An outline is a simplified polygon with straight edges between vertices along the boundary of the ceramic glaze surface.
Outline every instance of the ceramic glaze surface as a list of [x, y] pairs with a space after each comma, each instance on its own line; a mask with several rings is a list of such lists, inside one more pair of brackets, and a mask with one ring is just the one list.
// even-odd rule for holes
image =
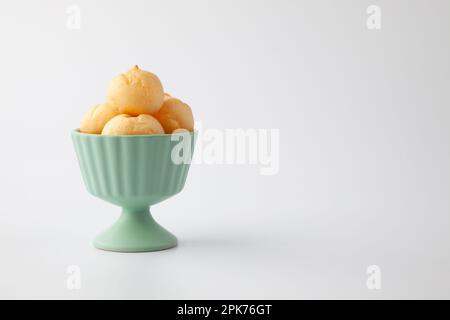
[[178, 193], [183, 189], [187, 176], [190, 163], [178, 163], [172, 160], [172, 152], [185, 138], [190, 148], [191, 157], [194, 148], [196, 133], [192, 132], [180, 134], [179, 140], [174, 140], [172, 135], [151, 135], [117, 136], [85, 134], [75, 129], [72, 133], [72, 138], [85, 185], [89, 193], [104, 200], [122, 207], [122, 215], [115, 224], [97, 237], [93, 245], [100, 249], [129, 252], [161, 250], [175, 246], [177, 242], [176, 238], [156, 223], [149, 212], [149, 206], [162, 201]]

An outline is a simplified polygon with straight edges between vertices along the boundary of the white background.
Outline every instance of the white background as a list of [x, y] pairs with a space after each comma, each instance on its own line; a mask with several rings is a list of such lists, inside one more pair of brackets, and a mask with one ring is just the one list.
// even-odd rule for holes
[[[448, 1], [353, 1], [349, 0], [333, 1], [224, 1], [10, 1], [0, 4], [0, 144], [0, 298], [288, 298], [450, 298], [450, 214], [450, 92], [450, 6]], [[159, 75], [166, 90], [188, 102], [204, 128], [280, 128], [280, 170], [276, 176], [262, 176], [255, 165], [192, 165], [184, 192], [152, 208], [155, 218], [179, 238], [179, 247], [161, 252], [133, 254], [110, 253], [92, 248], [91, 239], [116, 220], [121, 209], [89, 195], [83, 185], [69, 133], [78, 125], [82, 115], [90, 106], [103, 101], [108, 80], [136, 64]], [[366, 8], [373, 3], [382, 9], [381, 31], [366, 29]], [[375, 263], [382, 271], [382, 290], [368, 290], [366, 268]], [[81, 290], [67, 290], [66, 267], [77, 264], [81, 270]], [[81, 9], [81, 30], [68, 30], [66, 8], [73, 3]]]

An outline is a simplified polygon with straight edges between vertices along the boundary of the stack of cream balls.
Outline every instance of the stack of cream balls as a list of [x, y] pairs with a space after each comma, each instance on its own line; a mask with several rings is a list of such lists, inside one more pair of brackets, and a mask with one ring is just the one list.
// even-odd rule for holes
[[192, 111], [188, 105], [180, 100], [164, 92], [163, 87], [158, 77], [153, 73], [142, 70], [136, 65], [130, 70], [113, 78], [108, 87], [106, 101], [91, 108], [84, 116], [79, 129], [83, 133], [109, 135], [136, 135], [169, 134], [193, 131], [194, 121]]

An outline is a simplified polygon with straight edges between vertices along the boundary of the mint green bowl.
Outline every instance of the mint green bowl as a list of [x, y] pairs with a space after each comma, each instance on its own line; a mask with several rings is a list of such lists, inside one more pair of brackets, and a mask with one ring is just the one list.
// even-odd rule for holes
[[171, 159], [173, 154], [184, 154], [179, 151], [181, 143], [191, 158], [194, 149], [196, 132], [178, 134], [179, 141], [175, 141], [172, 134], [158, 135], [141, 135], [119, 136], [88, 134], [81, 133], [77, 130], [72, 130], [72, 138], [85, 185], [89, 193], [104, 200], [122, 207], [122, 214], [114, 224], [96, 237], [93, 243], [96, 248], [113, 251], [126, 252], [138, 252], [162, 250], [176, 246], [177, 241], [176, 237], [159, 225], [153, 218], [150, 212], [149, 207], [166, 199], [180, 192], [184, 187], [190, 164]]

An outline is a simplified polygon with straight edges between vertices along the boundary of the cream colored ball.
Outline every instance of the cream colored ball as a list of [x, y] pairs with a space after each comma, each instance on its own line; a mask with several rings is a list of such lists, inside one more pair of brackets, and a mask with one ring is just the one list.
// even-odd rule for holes
[[115, 116], [119, 114], [118, 110], [115, 106], [108, 103], [102, 103], [104, 104], [99, 104], [93, 107], [86, 112], [82, 119], [80, 126], [80, 132], [84, 133], [97, 134], [101, 133], [106, 123]]
[[128, 71], [113, 78], [109, 85], [107, 92], [107, 101], [117, 106], [120, 113], [134, 115], [136, 116], [140, 114], [155, 114], [160, 108], [164, 99], [164, 93], [162, 85], [158, 77], [153, 73], [142, 70], [136, 66]]
[[160, 123], [155, 118], [151, 116], [146, 114], [142, 114], [136, 117], [125, 114], [120, 114], [108, 121], [103, 129], [102, 134], [105, 135], [143, 135], [160, 134], [164, 134], [164, 130]]
[[162, 106], [160, 110], [154, 115], [156, 119], [160, 122], [164, 129], [165, 133], [171, 133], [178, 129], [185, 129], [192, 132], [194, 125], [194, 121], [193, 114], [191, 108], [180, 100], [176, 98], [172, 97], [167, 97], [164, 101]]

